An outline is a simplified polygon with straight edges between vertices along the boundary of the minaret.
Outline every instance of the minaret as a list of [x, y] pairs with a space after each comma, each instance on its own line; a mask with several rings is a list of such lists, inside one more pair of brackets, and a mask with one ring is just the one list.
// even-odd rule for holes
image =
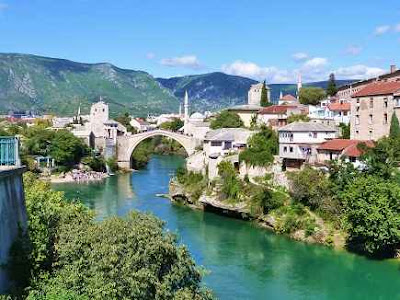
[[180, 101], [179, 106], [179, 117], [183, 116], [182, 115], [182, 104]]
[[299, 100], [300, 89], [301, 91], [302, 85], [302, 76], [300, 72], [298, 75], [297, 90], [297, 97]]
[[184, 102], [184, 133], [187, 134], [188, 134], [189, 115], [189, 100], [187, 90], [185, 91]]
[[280, 100], [283, 98], [283, 94], [281, 90], [280, 93], [279, 101]]

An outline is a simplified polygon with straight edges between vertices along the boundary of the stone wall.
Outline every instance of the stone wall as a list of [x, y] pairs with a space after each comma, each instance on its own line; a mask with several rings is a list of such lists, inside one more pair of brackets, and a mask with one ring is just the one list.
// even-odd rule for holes
[[0, 267], [0, 294], [5, 291], [6, 291], [9, 286], [9, 281], [7, 275], [7, 271], [3, 265], [8, 261], [10, 247], [18, 234], [19, 228], [24, 230], [26, 227], [27, 219], [23, 187], [22, 175], [24, 171], [24, 168], [13, 168], [15, 169], [1, 170], [0, 168]]

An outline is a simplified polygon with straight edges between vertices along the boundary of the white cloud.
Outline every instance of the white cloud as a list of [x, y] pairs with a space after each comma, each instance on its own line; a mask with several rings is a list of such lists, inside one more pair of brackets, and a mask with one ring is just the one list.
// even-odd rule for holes
[[379, 26], [375, 28], [374, 33], [375, 35], [379, 36], [384, 34], [388, 32], [391, 28], [391, 26], [387, 25], [381, 25], [383, 26]]
[[292, 58], [296, 61], [303, 61], [309, 58], [309, 55], [307, 53], [301, 52], [297, 52], [292, 55]]
[[328, 63], [328, 61], [326, 58], [316, 57], [311, 59], [310, 59], [305, 62], [302, 67], [304, 69], [310, 69], [321, 68], [325, 67]]
[[146, 54], [146, 58], [150, 60], [155, 58], [155, 54], [151, 52], [149, 52]]
[[346, 54], [355, 56], [361, 53], [362, 49], [362, 47], [355, 45], [352, 45], [348, 46], [345, 50], [345, 52]]
[[201, 63], [195, 55], [185, 55], [185, 56], [169, 58], [165, 58], [160, 61], [160, 64], [171, 67], [180, 67], [192, 69], [198, 69], [202, 67]]
[[226, 64], [221, 67], [222, 71], [228, 74], [241, 76], [248, 77], [258, 80], [266, 80], [269, 82], [279, 83], [286, 82], [291, 82], [292, 80], [291, 74], [285, 70], [281, 70], [275, 67], [262, 67], [252, 62], [247, 62], [238, 60], [230, 64]]
[[335, 75], [339, 78], [348, 79], [363, 79], [375, 77], [385, 73], [387, 71], [386, 70], [379, 68], [375, 67], [371, 67], [364, 65], [358, 64], [360, 65], [355, 65], [347, 67], [341, 67], [334, 71]]

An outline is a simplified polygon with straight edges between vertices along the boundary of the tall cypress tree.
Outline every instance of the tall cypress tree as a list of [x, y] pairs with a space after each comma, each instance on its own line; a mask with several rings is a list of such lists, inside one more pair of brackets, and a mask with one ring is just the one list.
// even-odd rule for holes
[[337, 93], [337, 89], [335, 77], [334, 73], [331, 73], [329, 77], [329, 80], [327, 88], [327, 95], [332, 96], [333, 96]]
[[393, 113], [391, 119], [390, 132], [389, 137], [392, 138], [400, 138], [400, 130], [399, 121], [396, 115], [396, 113]]
[[261, 98], [260, 105], [263, 107], [269, 106], [272, 104], [269, 101], [268, 96], [268, 92], [266, 88], [266, 83], [264, 80], [262, 87], [261, 94]]

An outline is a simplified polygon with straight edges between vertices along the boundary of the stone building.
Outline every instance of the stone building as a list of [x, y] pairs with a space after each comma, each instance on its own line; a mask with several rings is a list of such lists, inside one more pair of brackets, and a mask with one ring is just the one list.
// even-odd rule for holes
[[390, 124], [391, 118], [394, 112], [400, 119], [400, 81], [380, 81], [369, 84], [358, 92], [353, 94], [351, 102], [351, 120], [350, 124], [351, 130], [351, 139], [366, 140], [377, 140], [382, 137], [388, 135], [390, 130]]
[[391, 64], [389, 73], [384, 74], [377, 77], [372, 78], [365, 80], [358, 81], [350, 84], [339, 87], [337, 93], [337, 97], [342, 100], [346, 100], [350, 101], [353, 94], [354, 94], [360, 91], [365, 87], [370, 84], [376, 82], [389, 82], [400, 81], [400, 70], [397, 70], [397, 69], [396, 65], [392, 65]]
[[[259, 83], [257, 84], [251, 85], [250, 89], [248, 92], [248, 104], [251, 105], [256, 105], [260, 106], [261, 100], [261, 96], [263, 83]], [[266, 88], [269, 101], [271, 101], [271, 93], [270, 89], [266, 84]]]

